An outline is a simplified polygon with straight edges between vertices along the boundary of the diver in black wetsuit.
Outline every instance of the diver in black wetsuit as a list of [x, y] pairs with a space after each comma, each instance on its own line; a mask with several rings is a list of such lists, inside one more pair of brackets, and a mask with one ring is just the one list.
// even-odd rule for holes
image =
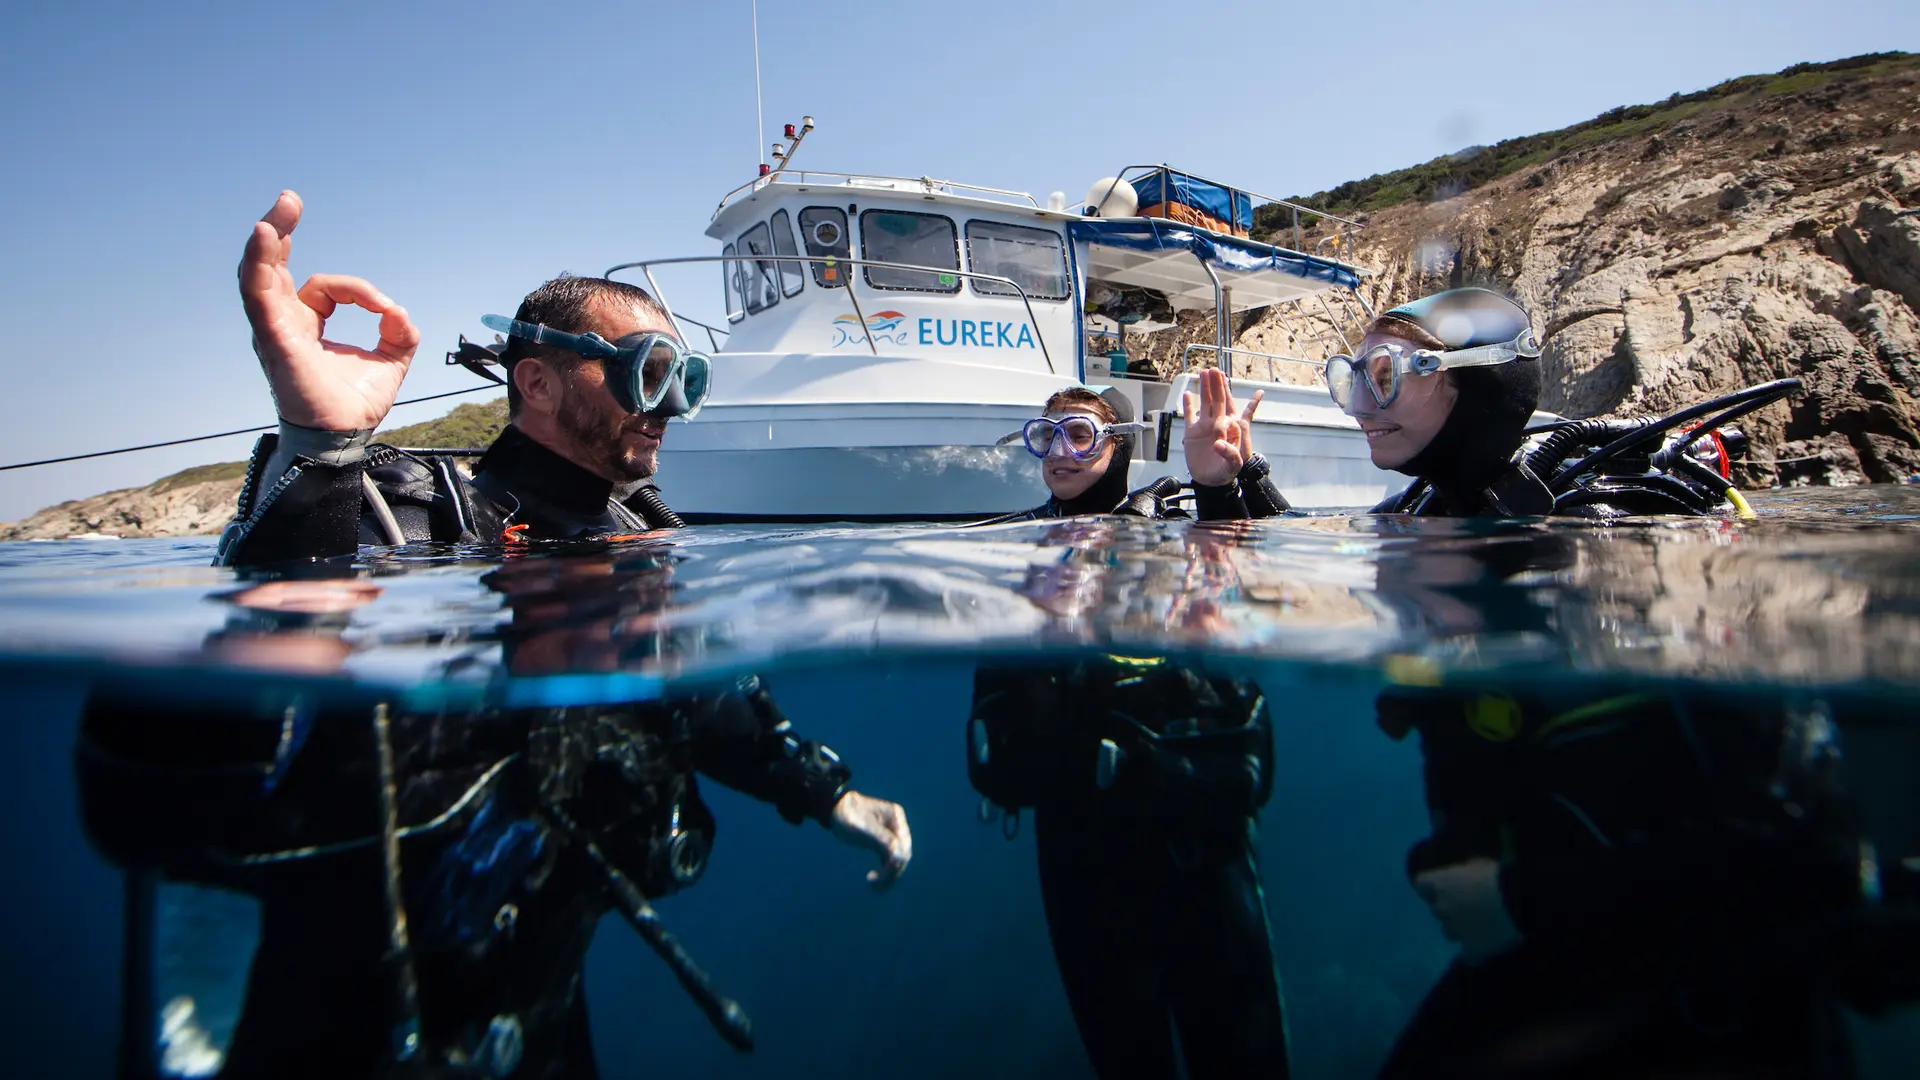
[[[1883, 981], [1853, 932], [1872, 889], [1863, 877], [1861, 840], [1839, 781], [1833, 728], [1819, 703], [1742, 700], [1728, 691], [1500, 684], [1443, 685], [1439, 673], [1385, 690], [1376, 702], [1381, 726], [1395, 738], [1419, 731], [1433, 832], [1408, 853], [1408, 877], [1462, 952], [1422, 1004], [1381, 1071], [1382, 1078], [1712, 1077], [1825, 1078], [1851, 1075], [1833, 994], [1836, 972]], [[1751, 388], [1659, 420], [1563, 422], [1521, 453], [1540, 387], [1539, 350], [1526, 311], [1492, 290], [1458, 288], [1387, 311], [1372, 326], [1357, 356], [1328, 361], [1329, 390], [1366, 430], [1374, 463], [1417, 478], [1373, 513], [1463, 517], [1703, 515], [1745, 511], [1727, 466], [1741, 439], [1721, 425], [1799, 388], [1793, 380]], [[1506, 633], [1548, 630], [1553, 613], [1519, 611], [1499, 579], [1568, 566], [1571, 545], [1533, 532], [1473, 551], [1450, 548], [1433, 559], [1484, 562], [1485, 578], [1453, 565], [1430, 569], [1417, 546], [1383, 567], [1375, 594], [1448, 632], [1478, 632], [1479, 625], [1452, 625], [1464, 611]]]
[[[1020, 433], [1027, 450], [1041, 461], [1041, 473], [1051, 497], [1040, 506], [980, 523], [989, 525], [1097, 514], [1114, 514], [1154, 518], [1189, 516], [1169, 503], [1182, 489], [1178, 482], [1167, 476], [1136, 491], [1128, 491], [1129, 471], [1138, 431], [1146, 425], [1133, 421], [1129, 401], [1113, 389], [1101, 395], [1079, 386], [1055, 393], [1043, 406], [1043, 416], [1028, 422]], [[1290, 506], [1269, 481], [1267, 461], [1251, 449], [1249, 422], [1263, 395], [1257, 391], [1243, 412], [1236, 412], [1227, 378], [1218, 368], [1201, 372], [1199, 399], [1186, 395], [1183, 445], [1193, 480], [1195, 511], [1200, 520], [1260, 519], [1287, 511]]]
[[1096, 1074], [1104, 1079], [1178, 1077], [1211, 1078], [1288, 1076], [1286, 1025], [1255, 849], [1255, 816], [1272, 791], [1272, 732], [1266, 701], [1252, 682], [1210, 675], [1169, 659], [1110, 656], [1059, 668], [982, 667], [976, 674], [969, 730], [969, 771], [977, 791], [1006, 813], [1032, 807], [1040, 883], [1054, 954], [1080, 1037]]
[[1506, 1079], [1559, 1077], [1837, 1078], [1851, 1076], [1833, 981], [1873, 949], [1834, 947], [1850, 935], [1840, 927], [1869, 908], [1860, 838], [1839, 782], [1834, 726], [1818, 701], [1744, 700], [1733, 690], [1658, 690], [1639, 684], [1511, 687], [1483, 680], [1473, 686], [1395, 686], [1378, 699], [1379, 724], [1395, 738], [1419, 731], [1433, 830], [1407, 854], [1408, 877], [1461, 951], [1401, 1035], [1380, 1075], [1391, 1080], [1444, 1076]]
[[1521, 447], [1541, 390], [1540, 347], [1527, 312], [1514, 301], [1489, 289], [1464, 288], [1441, 292], [1390, 310], [1375, 320], [1355, 356], [1334, 356], [1325, 366], [1329, 391], [1366, 432], [1374, 465], [1414, 476], [1415, 483], [1373, 508], [1373, 512], [1447, 516], [1578, 516], [1605, 520], [1628, 515], [1721, 513], [1744, 509], [1744, 501], [1730, 479], [1730, 461], [1744, 450], [1745, 438], [1723, 424], [1800, 389], [1797, 379], [1763, 384], [1657, 420], [1563, 422], [1523, 454]]
[[[1288, 1076], [1286, 1025], [1254, 846], [1255, 816], [1272, 791], [1272, 736], [1269, 712], [1257, 686], [1163, 658], [1110, 656], [1063, 666], [1023, 668], [983, 665], [976, 673], [968, 731], [969, 775], [979, 793], [1015, 821], [1021, 808], [1033, 807], [1040, 884], [1053, 950], [1078, 1031], [1094, 1070], [1104, 1080], [1177, 1077], [1211, 1078]], [[1167, 490], [1157, 485], [1129, 495], [1125, 488], [1131, 444], [1108, 400], [1077, 387], [1055, 395], [1026, 433], [1053, 497], [1043, 507], [999, 521], [1034, 520], [1084, 515], [1186, 516], [1165, 506]], [[1248, 502], [1276, 512], [1262, 469], [1246, 470], [1246, 415], [1236, 415], [1223, 374], [1203, 376], [1200, 413], [1189, 404], [1187, 456], [1198, 482], [1200, 517], [1245, 518]]]
[[[647, 901], [697, 878], [713, 830], [694, 781], [698, 772], [772, 804], [792, 823], [811, 818], [882, 860], [868, 880], [884, 887], [903, 871], [912, 851], [903, 810], [850, 788], [851, 772], [830, 749], [799, 737], [755, 677], [727, 687], [670, 699], [585, 707], [406, 713], [375, 702], [320, 709], [290, 690], [244, 706], [157, 714], [149, 701], [102, 687], [85, 709], [79, 755], [88, 828], [108, 856], [138, 870], [243, 889], [263, 898], [263, 937], [226, 1076], [493, 1075], [561, 1078], [596, 1075], [580, 984], [585, 949], [602, 911], [618, 910], [668, 962], [725, 1038], [748, 1049], [752, 1030], [661, 929]], [[313, 613], [282, 601], [314, 575], [347, 574], [359, 543], [430, 539], [566, 549], [555, 540], [608, 541], [679, 523], [648, 488], [615, 497], [650, 477], [667, 416], [689, 414], [704, 397], [705, 359], [681, 351], [664, 314], [644, 291], [600, 279], [557, 278], [528, 297], [507, 329], [512, 420], [469, 480], [367, 441], [391, 405], [419, 337], [403, 311], [361, 279], [317, 276], [296, 293], [285, 260], [301, 204], [286, 192], [256, 229], [241, 265], [241, 292], [283, 424], [256, 449], [235, 521], [221, 538], [220, 561], [275, 580], [243, 589], [234, 600], [248, 615], [216, 643], [223, 656], [338, 663], [344, 651], [282, 648], [276, 636], [312, 630]], [[516, 611], [501, 640], [510, 671], [540, 674], [637, 662], [619, 636], [663, 604], [667, 554], [642, 550], [625, 566], [527, 559], [488, 577]], [[364, 351], [323, 339], [324, 321], [343, 302], [381, 314], [379, 347]], [[528, 608], [558, 608], [560, 626], [529, 625]], [[579, 634], [617, 643], [610, 655], [584, 649]]]

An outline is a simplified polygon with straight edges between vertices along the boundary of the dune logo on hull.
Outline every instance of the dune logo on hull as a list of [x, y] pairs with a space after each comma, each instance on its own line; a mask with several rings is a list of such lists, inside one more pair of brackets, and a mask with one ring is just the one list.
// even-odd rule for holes
[[867, 317], [863, 326], [859, 318], [852, 314], [844, 314], [834, 319], [832, 325], [834, 336], [832, 347], [867, 343], [870, 337], [874, 343], [909, 344], [909, 332], [903, 328], [906, 317], [904, 313], [889, 310], [879, 312]]

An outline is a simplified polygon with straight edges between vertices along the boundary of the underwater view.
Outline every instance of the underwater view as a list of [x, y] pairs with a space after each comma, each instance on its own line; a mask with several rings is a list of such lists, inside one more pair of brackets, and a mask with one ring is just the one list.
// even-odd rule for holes
[[[16, 1075], [334, 1075], [424, 1042], [448, 1075], [503, 1075], [582, 1037], [604, 1076], [1013, 1076], [1156, 1075], [1150, 1056], [1184, 1054], [1189, 1075], [1235, 1075], [1262, 1055], [1301, 1078], [1395, 1075], [1560, 1075], [1570, 1062], [1677, 1063], [1671, 1075], [1907, 1077], [1920, 1049], [1915, 926], [1920, 917], [1920, 573], [1920, 489], [1898, 486], [1756, 494], [1753, 520], [1643, 519], [1607, 525], [1325, 514], [1229, 524], [1099, 518], [989, 526], [718, 527], [512, 554], [419, 543], [264, 581], [210, 565], [209, 540], [12, 544], [0, 549], [0, 627], [9, 709], [5, 826], [16, 877], [5, 933]], [[714, 763], [667, 808], [623, 798], [642, 763], [614, 753], [637, 711], [744, 695], [851, 770], [851, 785], [910, 821], [910, 852], [837, 842], [798, 808], [740, 795], [755, 782]], [[1445, 879], [1495, 858], [1511, 867], [1502, 886], [1525, 944]], [[488, 964], [488, 940], [518, 934], [544, 942], [534, 956]], [[1101, 703], [1092, 732], [1069, 725], [1079, 700]], [[567, 920], [588, 894], [618, 919]], [[584, 980], [564, 980], [567, 950], [585, 950]], [[667, 812], [665, 849], [635, 841]]]
[[1920, 3], [1865, 0], [1828, 19], [1792, 3], [1420, 4], [886, 3], [353, 5], [316, 11], [243, 5], [42, 4], [13, 17], [0, 108], [19, 167], [0, 171], [0, 321], [9, 329], [0, 446], [0, 953], [6, 1077], [136, 1080], [988, 1080], [1910, 1080], [1920, 1076], [1920, 50]]

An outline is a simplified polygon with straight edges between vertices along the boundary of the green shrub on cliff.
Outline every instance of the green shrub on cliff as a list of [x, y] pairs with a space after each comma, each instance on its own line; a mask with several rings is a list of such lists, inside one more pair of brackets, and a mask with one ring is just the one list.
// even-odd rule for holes
[[377, 441], [397, 446], [446, 448], [485, 447], [503, 430], [507, 419], [507, 401], [502, 397], [488, 402], [463, 404], [437, 419], [384, 431], [377, 436]]
[[[487, 446], [505, 426], [507, 417], [507, 400], [503, 397], [488, 402], [461, 404], [441, 418], [379, 432], [376, 440], [396, 446], [447, 448], [478, 448]], [[162, 478], [150, 485], [156, 493], [204, 482], [239, 479], [245, 474], [246, 463], [237, 461], [195, 466]]]
[[[1414, 200], [1430, 201], [1450, 198], [1488, 182], [1588, 146], [1655, 133], [1716, 105], [1739, 105], [1781, 95], [1807, 92], [1846, 76], [1879, 77], [1899, 70], [1920, 68], [1920, 55], [1887, 51], [1823, 63], [1799, 63], [1774, 74], [1742, 76], [1698, 92], [1672, 95], [1661, 103], [1618, 107], [1593, 119], [1556, 131], [1506, 140], [1491, 146], [1474, 147], [1394, 172], [1372, 176], [1291, 201], [1336, 215], [1375, 210]], [[1292, 227], [1291, 213], [1285, 206], [1272, 204], [1256, 209], [1254, 235], [1267, 240]], [[1318, 224], [1317, 219], [1302, 219], [1302, 232], [1311, 232]]]

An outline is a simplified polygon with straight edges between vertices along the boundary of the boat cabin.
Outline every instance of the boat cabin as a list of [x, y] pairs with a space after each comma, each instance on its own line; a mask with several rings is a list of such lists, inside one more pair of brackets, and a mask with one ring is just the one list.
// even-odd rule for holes
[[706, 233], [723, 244], [718, 263], [728, 331], [725, 353], [857, 353], [938, 360], [1106, 381], [1105, 350], [1088, 350], [1088, 339], [1170, 326], [1181, 310], [1233, 312], [1302, 299], [1359, 281], [1361, 272], [1343, 263], [1251, 240], [1255, 206], [1275, 202], [1162, 166], [1133, 166], [1096, 185], [1087, 203], [1068, 208], [1058, 193], [1044, 207], [1030, 195], [936, 180], [785, 171], [747, 185], [724, 199]]

